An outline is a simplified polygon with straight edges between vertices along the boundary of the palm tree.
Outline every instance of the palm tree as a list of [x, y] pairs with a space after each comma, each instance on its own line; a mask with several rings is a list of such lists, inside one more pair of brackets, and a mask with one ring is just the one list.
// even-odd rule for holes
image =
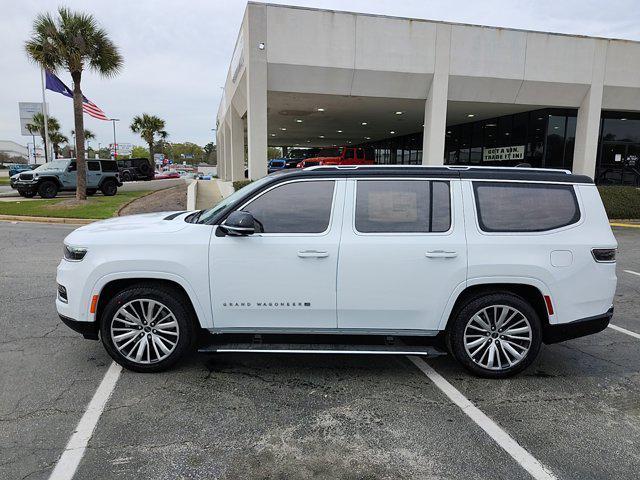
[[[45, 152], [48, 144], [48, 139], [45, 138], [44, 117], [43, 113], [38, 112], [34, 114], [30, 122], [26, 126], [27, 130], [32, 134], [38, 133], [41, 137], [43, 141]], [[59, 121], [54, 117], [48, 115], [47, 122], [47, 127], [50, 139], [52, 134], [59, 131], [61, 127]]]
[[[85, 128], [84, 133], [84, 137], [87, 148], [88, 149], [89, 140], [92, 140], [96, 138], [95, 134], [91, 131]], [[71, 129], [71, 135], [75, 137], [75, 129]]]
[[50, 140], [53, 147], [54, 153], [54, 158], [58, 158], [60, 150], [60, 144], [69, 143], [68, 138], [59, 131], [55, 131], [49, 133]]
[[139, 133], [142, 138], [147, 142], [149, 149], [149, 159], [151, 168], [155, 170], [154, 151], [154, 147], [156, 134], [161, 141], [167, 138], [168, 134], [164, 129], [165, 127], [165, 121], [154, 115], [144, 113], [140, 116], [135, 116], [130, 126], [133, 133]]
[[82, 73], [87, 68], [107, 77], [115, 75], [122, 66], [123, 59], [114, 43], [109, 39], [106, 31], [100, 27], [92, 15], [73, 11], [65, 7], [59, 7], [55, 18], [49, 13], [39, 14], [34, 21], [31, 38], [24, 44], [28, 56], [42, 68], [53, 72], [63, 69], [70, 72], [73, 83], [73, 102], [75, 130], [80, 133], [76, 136], [77, 184], [76, 199], [86, 200], [86, 167], [84, 146], [83, 99], [81, 84]]

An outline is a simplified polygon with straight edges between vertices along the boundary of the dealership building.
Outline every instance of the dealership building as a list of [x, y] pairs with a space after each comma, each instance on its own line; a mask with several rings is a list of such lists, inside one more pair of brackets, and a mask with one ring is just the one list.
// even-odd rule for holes
[[594, 177], [599, 184], [640, 184], [640, 42], [334, 11], [249, 2], [239, 32], [216, 119], [219, 174], [225, 180], [243, 180], [246, 167], [252, 180], [267, 174], [267, 146], [296, 147], [373, 146], [378, 164], [515, 165], [525, 163], [535, 167], [563, 168]]

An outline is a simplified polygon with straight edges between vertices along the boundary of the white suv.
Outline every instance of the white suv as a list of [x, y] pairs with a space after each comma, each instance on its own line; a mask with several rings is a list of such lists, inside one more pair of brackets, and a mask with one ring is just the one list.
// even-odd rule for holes
[[596, 187], [590, 178], [557, 170], [463, 167], [352, 166], [348, 167], [318, 167], [267, 176], [234, 193], [210, 210], [139, 215], [101, 221], [80, 228], [65, 238], [64, 257], [57, 270], [57, 310], [65, 323], [88, 338], [100, 338], [109, 354], [120, 364], [134, 371], [164, 371], [200, 342], [201, 351], [433, 354], [447, 350], [464, 366], [478, 376], [505, 377], [523, 370], [536, 358], [542, 343], [552, 343], [602, 331], [609, 323], [616, 285], [615, 256], [617, 245]]

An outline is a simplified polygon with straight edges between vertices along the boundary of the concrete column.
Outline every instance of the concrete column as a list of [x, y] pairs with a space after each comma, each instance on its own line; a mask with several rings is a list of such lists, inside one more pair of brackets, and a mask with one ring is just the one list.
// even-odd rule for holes
[[451, 25], [437, 25], [436, 37], [435, 66], [434, 76], [431, 85], [425, 104], [422, 164], [427, 165], [444, 165], [444, 153], [447, 107], [450, 58]]
[[217, 127], [216, 134], [216, 150], [217, 170], [217, 174], [218, 178], [223, 179], [224, 177], [224, 123], [219, 123]]
[[232, 150], [231, 145], [231, 130], [227, 120], [228, 120], [228, 112], [224, 123], [224, 180], [229, 181], [231, 180], [232, 171], [231, 164], [232, 166], [231, 154]]
[[608, 42], [603, 40], [597, 40], [595, 49], [591, 84], [578, 110], [572, 172], [579, 174], [587, 175], [593, 178], [595, 176], [597, 152], [600, 129], [604, 79], [606, 60], [606, 53]]
[[266, 43], [266, 5], [254, 4], [250, 3], [247, 8], [248, 25], [245, 49], [245, 58], [248, 58], [248, 64], [246, 68], [247, 80], [247, 116], [248, 162], [249, 178], [253, 180], [263, 177], [267, 175], [267, 51], [269, 47]]
[[231, 181], [244, 180], [245, 147], [244, 142], [244, 122], [233, 106], [230, 106], [228, 114], [230, 118], [230, 126], [231, 138], [230, 143], [231, 147], [230, 158], [230, 177]]

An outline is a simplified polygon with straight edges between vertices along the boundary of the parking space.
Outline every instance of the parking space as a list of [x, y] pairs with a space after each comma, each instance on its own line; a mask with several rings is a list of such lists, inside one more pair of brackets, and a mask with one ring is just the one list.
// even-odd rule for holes
[[[171, 372], [154, 375], [122, 373], [91, 438], [74, 478], [242, 478], [528, 478], [525, 468], [407, 358], [363, 356], [270, 356], [229, 354], [213, 356], [194, 355]], [[471, 377], [447, 356], [429, 360], [429, 364], [555, 476], [562, 479], [637, 478], [640, 474], [640, 340], [610, 328], [597, 335], [544, 347], [538, 361], [522, 374], [510, 380], [492, 381]], [[53, 306], [55, 270], [62, 240], [71, 227], [0, 223], [0, 327], [4, 333], [0, 348], [0, 478], [47, 478], [111, 363], [99, 344], [84, 340], [59, 323]], [[614, 229], [620, 245], [614, 324], [640, 334], [640, 277], [623, 271], [640, 271], [640, 229]]]

